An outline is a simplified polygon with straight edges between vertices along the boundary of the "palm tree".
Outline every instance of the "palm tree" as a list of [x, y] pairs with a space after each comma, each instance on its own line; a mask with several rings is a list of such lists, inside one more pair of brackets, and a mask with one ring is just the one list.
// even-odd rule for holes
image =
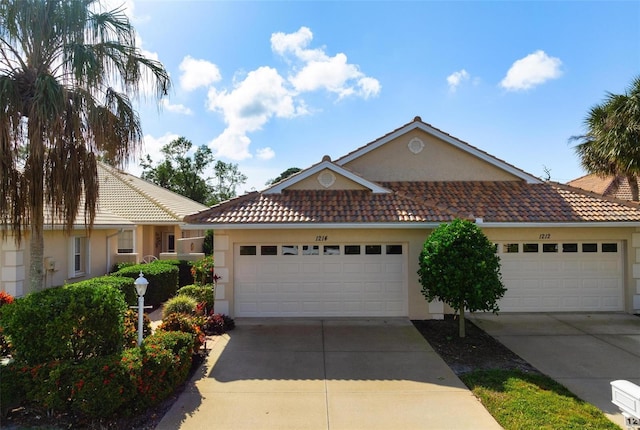
[[160, 62], [144, 57], [135, 42], [135, 30], [121, 9], [105, 11], [98, 0], [0, 0], [0, 129], [0, 228], [4, 238], [10, 231], [18, 244], [28, 235], [30, 243], [29, 283], [31, 292], [42, 289], [45, 210], [52, 222], [60, 222], [69, 234], [81, 209], [84, 213], [84, 223], [90, 231], [95, 217], [98, 190], [96, 156], [100, 155], [116, 165], [122, 165], [139, 148], [142, 141], [141, 123], [129, 97], [140, 94], [141, 85], [147, 82], [152, 85], [158, 98], [166, 94], [170, 85], [168, 73]]
[[575, 150], [580, 158], [581, 164], [588, 172], [602, 176], [613, 175], [621, 175], [626, 177], [631, 189], [633, 201], [639, 201], [638, 175], [640, 174], [640, 75], [633, 80], [631, 85], [624, 95], [608, 93], [603, 103], [593, 106], [584, 121], [587, 131], [585, 135], [572, 137], [572, 140], [578, 140]]

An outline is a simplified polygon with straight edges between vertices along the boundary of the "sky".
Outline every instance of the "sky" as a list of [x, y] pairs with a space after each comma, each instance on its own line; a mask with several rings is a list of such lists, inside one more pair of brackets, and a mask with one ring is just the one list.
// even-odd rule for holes
[[[566, 182], [584, 175], [570, 138], [585, 132], [584, 119], [592, 106], [603, 101], [607, 93], [624, 93], [640, 71], [640, 1], [260, 1], [108, 0], [124, 6], [137, 31], [139, 46], [147, 56], [161, 61], [172, 77], [172, 90], [159, 107], [152, 97], [143, 98], [138, 105], [144, 136], [144, 151], [155, 162], [161, 161], [160, 147], [182, 135], [196, 146], [209, 145], [217, 160], [235, 164], [249, 178], [237, 193], [266, 188], [265, 183], [290, 167], [306, 168], [321, 161], [325, 154], [334, 160], [421, 116], [422, 121], [540, 178]], [[128, 171], [140, 175], [139, 159], [129, 162]]]

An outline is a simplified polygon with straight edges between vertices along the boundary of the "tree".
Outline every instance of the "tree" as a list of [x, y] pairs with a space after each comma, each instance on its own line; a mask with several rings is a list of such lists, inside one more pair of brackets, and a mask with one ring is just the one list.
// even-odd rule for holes
[[206, 177], [205, 173], [215, 159], [210, 148], [204, 145], [199, 146], [191, 157], [192, 142], [183, 137], [179, 138], [162, 147], [161, 152], [166, 158], [155, 167], [149, 154], [141, 163], [143, 170], [141, 177], [163, 187], [200, 203], [212, 205], [236, 196], [236, 186], [246, 183], [247, 177], [239, 171], [237, 164], [225, 163], [217, 160], [213, 168], [217, 184], [211, 184], [212, 178]]
[[637, 76], [624, 94], [616, 94], [608, 93], [603, 103], [592, 107], [584, 121], [587, 130], [584, 135], [572, 137], [570, 140], [579, 142], [574, 149], [580, 158], [581, 165], [586, 171], [600, 176], [615, 175], [622, 175], [626, 177], [630, 186], [633, 201], [639, 201], [639, 190], [637, 177], [640, 172], [640, 76]]
[[214, 160], [211, 150], [205, 145], [199, 146], [191, 158], [188, 154], [193, 146], [192, 142], [183, 137], [179, 137], [162, 147], [161, 152], [166, 158], [154, 167], [151, 157], [147, 154], [146, 159], [140, 163], [143, 168], [141, 177], [165, 188], [198, 202], [205, 204], [210, 199], [214, 189], [203, 176], [206, 169]]
[[465, 337], [465, 308], [471, 312], [480, 311], [491, 311], [495, 313], [499, 310], [497, 302], [504, 294], [506, 290], [501, 279], [499, 258], [496, 254], [494, 246], [477, 226], [469, 221], [457, 219], [450, 223], [441, 225], [426, 239], [419, 260], [419, 279], [422, 286], [422, 293], [428, 301], [440, 300], [459, 312], [459, 337]]
[[236, 187], [247, 182], [247, 177], [239, 171], [237, 164], [225, 163], [221, 161], [217, 161], [214, 167], [214, 170], [217, 183], [214, 187], [214, 190], [212, 198], [208, 204], [212, 205], [236, 197]]
[[[102, 154], [115, 165], [122, 165], [142, 142], [141, 124], [129, 98], [139, 94], [141, 84], [147, 82], [153, 85], [158, 99], [166, 94], [170, 85], [169, 75], [161, 63], [143, 56], [135, 41], [135, 30], [121, 9], [105, 11], [97, 0], [0, 0], [0, 185], [3, 195], [0, 199], [0, 221], [3, 238], [10, 231], [19, 245], [29, 228], [30, 254], [29, 280], [31, 292], [43, 289], [43, 261], [45, 209], [52, 219], [62, 222], [66, 234], [72, 230], [78, 213], [83, 209], [85, 223], [90, 231], [94, 222], [98, 192], [96, 154]], [[19, 157], [21, 150], [26, 152], [26, 158]]]
[[297, 167], [292, 167], [290, 168], [289, 168], [283, 172], [277, 177], [275, 179], [271, 179], [267, 181], [265, 185], [269, 186], [270, 185], [277, 183], [291, 176], [296, 173], [301, 172], [299, 171], [303, 170]]

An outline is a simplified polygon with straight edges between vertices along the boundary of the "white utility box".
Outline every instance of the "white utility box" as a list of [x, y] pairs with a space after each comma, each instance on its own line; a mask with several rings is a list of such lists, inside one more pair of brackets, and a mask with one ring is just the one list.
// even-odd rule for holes
[[612, 403], [620, 408], [625, 419], [627, 427], [634, 428], [640, 425], [640, 386], [626, 380], [617, 380], [611, 382], [612, 392]]

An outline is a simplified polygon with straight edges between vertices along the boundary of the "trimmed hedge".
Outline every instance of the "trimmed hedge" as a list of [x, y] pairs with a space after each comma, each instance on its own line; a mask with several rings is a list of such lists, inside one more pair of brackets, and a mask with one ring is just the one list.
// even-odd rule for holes
[[12, 397], [18, 396], [39, 405], [44, 409], [62, 413], [69, 412], [79, 414], [91, 418], [109, 417], [115, 415], [134, 415], [167, 398], [187, 377], [192, 364], [193, 338], [192, 334], [177, 332], [159, 332], [148, 337], [141, 348], [127, 349], [120, 353], [102, 357], [96, 357], [77, 363], [66, 361], [57, 361], [31, 366], [16, 363], [1, 367], [2, 376], [0, 380], [2, 400], [8, 400], [9, 394], [4, 390], [10, 388]]
[[109, 285], [119, 290], [123, 295], [128, 305], [133, 306], [137, 305], [137, 295], [134, 284], [134, 280], [130, 278], [119, 276], [107, 275], [77, 282], [71, 285], [87, 285], [91, 286], [102, 285]]
[[157, 307], [171, 297], [175, 295], [178, 288], [178, 278], [179, 270], [178, 265], [161, 260], [147, 264], [141, 264], [125, 267], [112, 275], [136, 279], [137, 279], [141, 271], [149, 283], [145, 297], [145, 304]]
[[71, 284], [30, 294], [25, 297], [17, 299], [11, 304], [3, 306], [0, 322], [5, 334], [11, 339], [13, 356], [17, 361], [32, 365], [59, 360], [68, 360], [76, 362], [94, 357], [117, 353], [123, 349], [123, 317], [127, 307], [123, 294], [111, 286], [97, 282], [87, 283]]

